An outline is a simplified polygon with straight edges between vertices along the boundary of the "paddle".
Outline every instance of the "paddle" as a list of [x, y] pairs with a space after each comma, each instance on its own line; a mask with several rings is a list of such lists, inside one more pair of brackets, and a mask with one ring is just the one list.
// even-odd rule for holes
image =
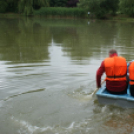
[[[96, 88], [93, 93], [92, 93], [89, 95], [88, 95], [83, 99], [88, 100], [92, 99], [93, 95], [97, 92], [99, 88]], [[101, 85], [105, 82], [105, 78], [101, 83]]]
[[[99, 88], [96, 88], [92, 94], [91, 93], [92, 96], [97, 92]], [[101, 85], [105, 82], [105, 78], [101, 83]]]

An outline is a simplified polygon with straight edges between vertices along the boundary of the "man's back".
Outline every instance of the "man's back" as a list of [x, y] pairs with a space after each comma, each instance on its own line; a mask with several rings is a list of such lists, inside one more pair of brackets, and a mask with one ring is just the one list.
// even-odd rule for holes
[[97, 80], [97, 84], [98, 88], [100, 85], [100, 81], [101, 77], [104, 72], [106, 73], [106, 87], [109, 92], [115, 94], [119, 94], [124, 93], [126, 92], [127, 84], [126, 80], [127, 70], [127, 63], [125, 59], [125, 58], [118, 56], [117, 53], [108, 54], [110, 55], [110, 56], [104, 60], [101, 64], [101, 65], [97, 71], [96, 80]]

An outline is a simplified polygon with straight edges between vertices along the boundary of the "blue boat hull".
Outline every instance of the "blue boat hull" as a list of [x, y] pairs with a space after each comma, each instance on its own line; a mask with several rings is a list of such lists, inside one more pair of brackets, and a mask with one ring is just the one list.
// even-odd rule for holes
[[127, 94], [119, 95], [115, 95], [111, 94], [106, 91], [106, 86], [101, 87], [99, 90], [98, 90], [96, 94], [99, 102], [101, 104], [115, 105], [120, 107], [127, 108], [134, 108], [134, 96], [133, 98], [130, 94], [129, 87], [128, 85]]

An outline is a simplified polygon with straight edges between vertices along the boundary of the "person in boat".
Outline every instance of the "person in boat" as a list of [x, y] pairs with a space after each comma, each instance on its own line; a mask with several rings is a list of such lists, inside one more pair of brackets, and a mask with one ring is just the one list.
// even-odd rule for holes
[[100, 88], [101, 86], [101, 77], [104, 72], [106, 73], [106, 89], [109, 93], [114, 94], [123, 94], [127, 93], [127, 85], [128, 87], [127, 80], [127, 63], [125, 58], [120, 56], [118, 56], [117, 51], [113, 49], [109, 51], [109, 57], [103, 60], [101, 64], [97, 71], [96, 75], [96, 79], [97, 87]]
[[132, 62], [129, 62], [128, 66], [129, 78], [130, 89], [130, 93], [134, 98], [134, 61], [130, 61]]

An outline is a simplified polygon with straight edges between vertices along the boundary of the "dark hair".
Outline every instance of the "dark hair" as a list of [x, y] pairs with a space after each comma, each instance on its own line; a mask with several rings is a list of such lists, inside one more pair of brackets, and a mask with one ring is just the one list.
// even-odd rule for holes
[[116, 53], [117, 55], [117, 51], [113, 49], [112, 49], [108, 52], [111, 54], [112, 54]]

